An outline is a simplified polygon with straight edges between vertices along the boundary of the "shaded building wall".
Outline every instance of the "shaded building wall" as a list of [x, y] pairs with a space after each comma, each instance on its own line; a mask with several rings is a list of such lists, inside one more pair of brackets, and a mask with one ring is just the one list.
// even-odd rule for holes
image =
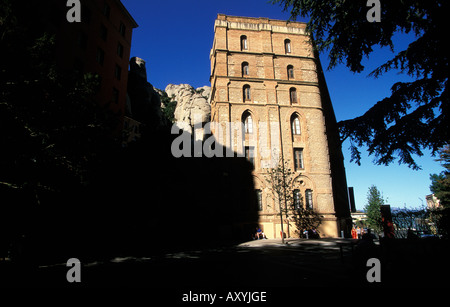
[[116, 0], [81, 0], [81, 22], [69, 23], [66, 19], [66, 15], [69, 8], [65, 6], [66, 1], [54, 1], [52, 24], [56, 32], [57, 55], [58, 65], [62, 69], [80, 73], [97, 73], [100, 77], [100, 87], [96, 97], [101, 106], [106, 106], [122, 119], [125, 112], [129, 59], [132, 39], [132, 30], [139, 26], [120, 1]]

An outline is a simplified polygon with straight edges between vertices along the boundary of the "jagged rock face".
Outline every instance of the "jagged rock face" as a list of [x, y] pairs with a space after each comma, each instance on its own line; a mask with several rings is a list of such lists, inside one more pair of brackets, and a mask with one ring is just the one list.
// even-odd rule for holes
[[175, 119], [179, 126], [183, 126], [181, 124], [192, 126], [199, 123], [209, 122], [211, 115], [211, 109], [209, 101], [211, 90], [210, 86], [205, 86], [195, 89], [191, 86], [187, 84], [183, 84], [177, 85], [169, 84], [165, 90], [168, 96], [178, 103], [177, 104], [174, 114]]
[[146, 81], [147, 81], [147, 74], [146, 70], [145, 61], [142, 59], [138, 57], [132, 57], [130, 61], [130, 73], [134, 73], [138, 75]]

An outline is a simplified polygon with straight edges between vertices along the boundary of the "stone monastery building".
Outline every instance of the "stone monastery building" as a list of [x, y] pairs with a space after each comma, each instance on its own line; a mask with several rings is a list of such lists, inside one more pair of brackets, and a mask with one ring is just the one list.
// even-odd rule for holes
[[[215, 37], [210, 55], [211, 65], [211, 121], [226, 126], [226, 123], [242, 123], [241, 141], [232, 138], [233, 133], [218, 135], [214, 132], [217, 138], [237, 151], [244, 151], [246, 156], [254, 165], [253, 174], [259, 209], [259, 223], [268, 238], [280, 238], [281, 233], [279, 209], [272, 197], [272, 192], [265, 178], [266, 170], [277, 159], [290, 163], [295, 175], [293, 190], [294, 197], [303, 199], [303, 205], [318, 211], [324, 218], [319, 230], [322, 237], [340, 237], [341, 231], [348, 232], [351, 222], [343, 157], [334, 113], [322, 70], [318, 55], [314, 52], [309, 36], [305, 31], [306, 23], [284, 21], [261, 18], [236, 17], [219, 14], [214, 25]], [[295, 236], [295, 227], [293, 221], [285, 218], [283, 223], [286, 236]]]

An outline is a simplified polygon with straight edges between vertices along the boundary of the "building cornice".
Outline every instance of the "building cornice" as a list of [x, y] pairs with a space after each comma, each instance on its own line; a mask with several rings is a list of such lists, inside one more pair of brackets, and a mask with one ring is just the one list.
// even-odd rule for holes
[[273, 33], [295, 34], [298, 35], [308, 35], [306, 32], [306, 23], [276, 20], [265, 18], [240, 17], [236, 16], [230, 16], [219, 14], [217, 19], [215, 21], [214, 30], [217, 27], [221, 27], [229, 29], [245, 30], [250, 31], [269, 31]]

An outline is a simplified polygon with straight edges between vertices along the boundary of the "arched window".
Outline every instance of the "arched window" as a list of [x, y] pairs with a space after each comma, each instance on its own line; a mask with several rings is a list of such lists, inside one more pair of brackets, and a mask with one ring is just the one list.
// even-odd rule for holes
[[285, 45], [285, 53], [287, 54], [291, 53], [291, 41], [288, 39], [287, 39], [284, 41]]
[[291, 120], [292, 134], [293, 135], [299, 135], [301, 134], [300, 123], [299, 117], [296, 115], [294, 115]]
[[243, 99], [244, 103], [246, 101], [250, 101], [251, 99], [251, 92], [250, 85], [244, 85], [243, 88]]
[[295, 88], [291, 88], [289, 89], [290, 103], [292, 104], [296, 104], [298, 102], [297, 99], [297, 92]]
[[241, 43], [241, 50], [248, 50], [248, 43], [247, 36], [243, 35], [240, 37]]
[[252, 134], [253, 132], [253, 122], [251, 114], [250, 115], [247, 111], [243, 116], [244, 130], [245, 134]]
[[242, 65], [242, 74], [243, 78], [244, 76], [248, 76], [249, 74], [249, 64], [247, 62], [243, 62]]
[[287, 73], [288, 79], [294, 79], [294, 69], [292, 65], [288, 65], [287, 68]]

